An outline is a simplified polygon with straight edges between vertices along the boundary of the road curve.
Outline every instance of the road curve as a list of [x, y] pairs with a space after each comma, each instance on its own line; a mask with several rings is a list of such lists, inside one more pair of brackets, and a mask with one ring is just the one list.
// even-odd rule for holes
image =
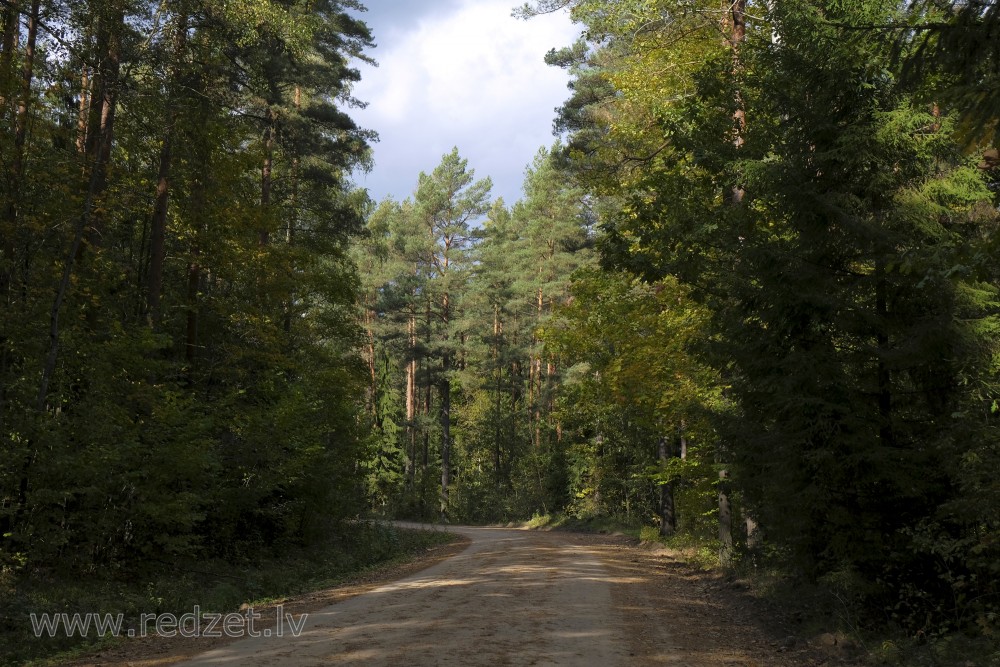
[[607, 666], [630, 663], [624, 621], [612, 602], [612, 585], [625, 582], [613, 577], [592, 552], [559, 534], [521, 530], [456, 526], [447, 528], [472, 540], [467, 550], [424, 571], [312, 613], [299, 637], [259, 637], [240, 641], [203, 653], [184, 665], [289, 665], [296, 666], [342, 664], [401, 666], [424, 665], [486, 666], [509, 665], [556, 665]]

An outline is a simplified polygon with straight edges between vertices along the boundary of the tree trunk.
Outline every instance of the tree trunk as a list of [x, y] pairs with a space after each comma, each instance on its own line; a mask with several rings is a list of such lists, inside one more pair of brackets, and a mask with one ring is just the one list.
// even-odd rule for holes
[[888, 331], [887, 283], [885, 275], [885, 261], [880, 257], [875, 263], [876, 334], [877, 352], [877, 376], [879, 427], [880, 441], [883, 447], [891, 447], [893, 443], [891, 377], [891, 372], [886, 361], [890, 352], [890, 342]]
[[36, 409], [39, 413], [44, 412], [49, 386], [56, 366], [59, 344], [59, 318], [61, 307], [69, 289], [76, 262], [82, 255], [84, 237], [90, 228], [90, 240], [96, 244], [100, 238], [99, 217], [97, 201], [103, 194], [107, 185], [107, 173], [113, 142], [115, 113], [120, 65], [120, 35], [124, 19], [124, 10], [120, 8], [116, 11], [111, 31], [102, 24], [101, 29], [102, 38], [98, 43], [106, 45], [106, 64], [102, 71], [100, 86], [100, 112], [99, 131], [93, 134], [93, 140], [88, 153], [94, 160], [91, 170], [84, 208], [77, 221], [70, 247], [70, 254], [65, 260], [63, 270], [50, 313], [48, 350], [45, 359], [36, 400]]
[[[291, 163], [289, 209], [285, 237], [286, 245], [290, 248], [294, 245], [296, 225], [298, 218], [298, 187], [300, 164], [300, 159], [297, 154], [292, 157]], [[294, 289], [289, 294], [285, 309], [283, 327], [285, 334], [290, 333], [295, 299]], [[301, 107], [301, 87], [296, 85], [294, 91], [294, 107], [297, 113]]]
[[[93, 163], [91, 179], [95, 198], [101, 197], [107, 186], [107, 174], [113, 142], [120, 79], [121, 59], [121, 35], [124, 28], [124, 7], [121, 2], [111, 12], [111, 20], [99, 19], [97, 50], [102, 63], [96, 72], [95, 93], [92, 101], [90, 119], [88, 123], [88, 136], [89, 142], [87, 154]], [[93, 247], [101, 247], [103, 240], [103, 216], [93, 209], [88, 215], [87, 242]]]
[[[40, 0], [33, 0], [28, 17], [28, 30], [19, 91], [16, 96], [17, 107], [14, 125], [13, 155], [11, 160], [6, 193], [7, 200], [3, 213], [3, 223], [0, 227], [0, 234], [3, 238], [1, 249], [5, 266], [0, 276], [0, 291], [5, 292], [12, 283], [14, 267], [15, 239], [18, 225], [17, 221], [24, 176], [24, 158], [35, 56]], [[11, 19], [17, 26], [19, 17], [15, 12]], [[5, 61], [10, 54], [5, 50], [2, 57]], [[1, 67], [10, 68], [12, 63], [6, 63]], [[4, 47], [7, 48], [7, 34], [4, 38]], [[9, 47], [13, 51], [13, 40]], [[10, 11], [16, 10], [16, 4]], [[6, 94], [5, 89], [0, 94]]]
[[[442, 301], [442, 318], [444, 326], [443, 340], [446, 347], [442, 355], [442, 377], [440, 385], [441, 400], [440, 421], [442, 442], [441, 447], [442, 464], [441, 471], [441, 518], [446, 519], [449, 498], [451, 447], [450, 414], [451, 401], [450, 396], [451, 382], [450, 384], [451, 354], [447, 347], [449, 338], [448, 329], [450, 317], [450, 308], [449, 293], [445, 292]], [[444, 264], [447, 270], [447, 258]]]
[[[263, 140], [264, 158], [261, 170], [261, 205], [266, 217], [271, 205], [273, 179], [272, 175], [273, 167], [273, 160], [275, 125], [276, 115], [270, 104], [267, 109], [267, 122], [265, 126]], [[265, 246], [269, 244], [269, 234], [266, 218], [264, 224], [259, 231], [259, 246]]]
[[193, 379], [193, 374], [198, 344], [198, 314], [199, 304], [198, 295], [201, 278], [201, 269], [198, 259], [200, 253], [198, 248], [195, 244], [191, 249], [192, 259], [188, 264], [187, 273], [186, 308], [187, 310], [186, 319], [185, 352], [185, 359], [189, 369], [188, 373], [189, 381]]
[[721, 566], [730, 567], [733, 563], [734, 552], [733, 537], [733, 522], [730, 492], [729, 472], [725, 470], [719, 471], [718, 494], [719, 516], [719, 557]]
[[[532, 408], [533, 431], [534, 445], [537, 451], [541, 446], [541, 400], [542, 388], [541, 355], [537, 352], [538, 338], [533, 335], [532, 365], [531, 370], [532, 376], [531, 389], [533, 393]], [[536, 306], [536, 325], [540, 324], [542, 314], [544, 299], [543, 291], [541, 287], [537, 289]]]
[[[424, 358], [424, 377], [425, 381], [424, 394], [424, 412], [425, 418], [429, 418], [432, 408], [432, 383], [431, 378], [430, 359]], [[432, 304], [428, 297], [426, 304], [426, 331], [425, 342], [429, 350], [431, 341], [432, 313]], [[426, 473], [429, 463], [429, 428], [425, 427], [423, 435], [423, 451], [422, 464], [423, 468], [422, 473]]]
[[159, 328], [161, 320], [161, 298], [165, 257], [165, 244], [170, 185], [170, 176], [172, 157], [172, 147], [178, 115], [176, 107], [179, 91], [182, 85], [182, 73], [181, 64], [186, 46], [187, 28], [187, 16], [183, 13], [178, 17], [174, 41], [174, 62], [168, 89], [165, 113], [166, 125], [164, 129], [161, 147], [150, 235], [150, 265], [147, 286], [148, 324], [154, 330]]
[[20, 192], [20, 183], [23, 173], [23, 167], [24, 147], [26, 142], [28, 118], [28, 111], [32, 95], [31, 90], [35, 57], [35, 50], [39, 18], [40, 0], [33, 0], [28, 18], [28, 28], [22, 72], [20, 93], [15, 124], [15, 140], [13, 166], [13, 179], [17, 188], [16, 192]]
[[[741, 68], [740, 49], [746, 37], [746, 0], [735, 0], [731, 6], [731, 21], [730, 46], [732, 54], [733, 76], [737, 83], [733, 93], [734, 97], [733, 128], [733, 145], [738, 150], [743, 146], [746, 129], [746, 119], [743, 99], [738, 84], [739, 75]], [[730, 566], [733, 561], [733, 522], [730, 492], [729, 470], [724, 468], [719, 471], [718, 497], [719, 521], [720, 561], [723, 566]], [[732, 184], [730, 202], [732, 206], [737, 207], [743, 204], [745, 193], [742, 183], [738, 181]]]
[[555, 394], [551, 390], [555, 382], [556, 369], [556, 365], [551, 358], [546, 361], [546, 381], [544, 389], [545, 390], [547, 417], [551, 425], [551, 419], [555, 409]]
[[[733, 67], [733, 75], [737, 82], [742, 68], [740, 54], [741, 47], [746, 37], [746, 0], [735, 0], [731, 6], [732, 25], [731, 44]], [[743, 146], [746, 129], [746, 118], [745, 107], [738, 82], [734, 92], [734, 110], [733, 117], [734, 121], [733, 144], [737, 150]], [[744, 199], [745, 191], [742, 183], [737, 182], [732, 185], [731, 196], [732, 205], [740, 205]]]
[[406, 422], [407, 440], [409, 444], [409, 448], [406, 473], [408, 485], [412, 490], [414, 482], [416, 455], [416, 427], [415, 423], [417, 395], [416, 379], [417, 371], [417, 362], [415, 354], [416, 340], [416, 320], [412, 311], [408, 319], [407, 332], [407, 338], [408, 352], [406, 370]]
[[10, 99], [14, 94], [14, 53], [16, 49], [16, 42], [20, 26], [19, 0], [10, 0], [6, 5], [3, 12], [3, 28], [2, 41], [0, 41], [0, 79], [0, 119], [7, 120], [8, 108]]
[[[674, 484], [672, 479], [660, 484], [660, 520], [659, 535], [667, 537], [675, 535], [677, 524], [674, 497]], [[665, 469], [672, 455], [667, 436], [661, 436], [658, 443], [658, 455], [661, 466]]]
[[688, 443], [686, 437], [686, 425], [685, 420], [681, 420], [678, 427], [679, 435], [680, 452], [679, 455], [682, 460], [687, 460], [688, 448]]
[[364, 325], [367, 341], [363, 355], [367, 364], [369, 380], [368, 402], [370, 409], [374, 412], [378, 386], [376, 367], [376, 341], [373, 326], [375, 315], [366, 297], [364, 305]]
[[56, 367], [60, 338], [59, 320], [61, 308], [69, 289], [76, 261], [83, 243], [84, 231], [92, 218], [99, 180], [99, 171], [96, 167], [92, 173], [83, 212], [78, 219], [74, 229], [74, 236], [71, 242], [69, 253], [64, 262], [63, 271], [50, 312], [50, 319], [48, 339], [48, 348], [43, 367], [35, 404], [37, 413], [44, 413], [48, 395], [49, 386]]
[[[206, 216], [207, 187], [205, 174], [211, 174], [212, 168], [212, 148], [206, 142], [196, 142], [194, 173], [202, 175], [193, 180], [191, 187], [191, 200], [190, 209], [195, 219], [194, 231], [188, 251], [189, 257], [186, 273], [185, 315], [185, 361], [187, 368], [187, 381], [190, 386], [194, 385], [198, 359], [200, 324], [200, 297], [203, 290], [208, 291], [211, 286], [211, 271], [206, 272], [202, 264], [201, 256], [203, 237], [208, 230], [209, 220]], [[204, 92], [205, 81], [200, 76], [194, 78], [192, 91], [199, 105], [196, 117], [210, 117], [212, 110]], [[204, 42], [204, 35], [199, 35], [199, 42]]]
[[92, 96], [92, 82], [89, 75], [89, 69], [87, 65], [83, 65], [81, 72], [80, 98], [78, 108], [77, 131], [77, 150], [81, 155], [85, 155], [88, 138], [88, 120]]
[[502, 325], [500, 317], [500, 310], [498, 305], [494, 305], [493, 346], [492, 354], [494, 366], [495, 384], [495, 413], [493, 417], [494, 427], [493, 461], [495, 489], [499, 490], [502, 484], [501, 460], [502, 456], [502, 422], [501, 418], [502, 406], [502, 372], [501, 345]]
[[[446, 375], [441, 382], [441, 406], [440, 415], [442, 434], [441, 498], [441, 518], [446, 519], [449, 500], [449, 495], [451, 455], [450, 410], [451, 405], [450, 396], [451, 383]], [[442, 365], [444, 372], [448, 374], [450, 362], [449, 355], [445, 354]]]
[[760, 547], [760, 534], [759, 525], [754, 515], [748, 509], [744, 508], [743, 512], [744, 518], [745, 544], [747, 552], [751, 554], [755, 552]]
[[412, 315], [408, 318], [407, 329], [407, 347], [408, 351], [407, 355], [406, 374], [406, 420], [408, 425], [408, 429], [412, 432], [412, 426], [416, 412], [416, 376], [415, 341], [415, 319]]
[[[147, 286], [148, 323], [151, 329], [159, 329], [161, 318], [161, 296], [163, 280], [163, 271], [165, 260], [165, 247], [166, 227], [169, 197], [169, 177], [171, 161], [172, 127], [167, 130], [162, 141], [150, 235], [150, 263]], [[173, 126], [173, 120], [169, 120], [170, 125]]]

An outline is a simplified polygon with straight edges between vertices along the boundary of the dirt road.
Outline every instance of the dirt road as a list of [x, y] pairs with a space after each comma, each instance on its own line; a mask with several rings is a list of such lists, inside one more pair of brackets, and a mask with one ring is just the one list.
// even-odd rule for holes
[[611, 587], [617, 582], [594, 554], [556, 534], [517, 530], [453, 527], [472, 541], [464, 552], [417, 574], [309, 615], [301, 635], [250, 639], [213, 650], [184, 665], [252, 664], [273, 665], [365, 664], [370, 665], [627, 665], [629, 653], [621, 618], [612, 611]]
[[465, 551], [426, 570], [310, 613], [300, 637], [260, 637], [222, 645], [192, 658], [186, 665], [491, 665], [671, 665], [679, 667], [748, 667], [839, 664], [836, 660], [780, 645], [780, 636], [759, 627], [751, 604], [733, 604], [725, 585], [658, 554], [641, 550], [613, 539], [578, 534], [490, 528], [453, 527], [471, 541]]

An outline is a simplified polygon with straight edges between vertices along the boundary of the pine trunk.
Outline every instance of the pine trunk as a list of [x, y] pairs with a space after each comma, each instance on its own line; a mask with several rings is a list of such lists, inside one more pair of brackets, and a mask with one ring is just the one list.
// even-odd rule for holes
[[[735, 0], [731, 6], [731, 21], [730, 44], [732, 56], [733, 78], [737, 83], [733, 93], [734, 98], [733, 127], [733, 145], [738, 150], [743, 146], [746, 129], [746, 117], [743, 99], [738, 84], [741, 68], [740, 49], [746, 37], [746, 0]], [[720, 562], [725, 566], [731, 565], [733, 560], [733, 522], [730, 495], [729, 470], [724, 468], [719, 473], [718, 497], [719, 509]], [[745, 194], [743, 184], [738, 181], [731, 185], [730, 204], [735, 207], [742, 206]]]
[[181, 64], [186, 46], [187, 28], [187, 17], [183, 14], [178, 17], [174, 40], [174, 61], [166, 100], [165, 119], [166, 124], [162, 136], [154, 203], [150, 234], [150, 263], [147, 287], [148, 321], [150, 327], [155, 330], [159, 328], [161, 320], [161, 301], [165, 258], [166, 232], [170, 187], [170, 176], [172, 160], [172, 148], [178, 115], [176, 107], [178, 94], [182, 84], [182, 75]]
[[[267, 120], [264, 131], [263, 142], [264, 156], [261, 171], [261, 206], [266, 216], [270, 208], [272, 197], [273, 175], [273, 160], [275, 125], [276, 116], [272, 107], [268, 106], [267, 111]], [[264, 225], [259, 231], [259, 246], [268, 246], [270, 239], [266, 219]]]
[[[735, 0], [732, 5], [731, 13], [732, 19], [731, 46], [733, 66], [733, 76], [737, 84], [734, 90], [734, 107], [733, 118], [734, 122], [733, 139], [733, 145], [738, 150], [743, 146], [746, 129], [746, 112], [738, 81], [742, 69], [740, 51], [742, 45], [746, 37], [746, 0]], [[743, 183], [737, 182], [732, 185], [731, 196], [731, 203], [737, 206], [742, 204], [745, 194]]]
[[407, 441], [409, 445], [409, 450], [406, 465], [406, 474], [408, 486], [412, 488], [414, 480], [416, 453], [416, 432], [415, 425], [417, 394], [416, 387], [417, 362], [415, 357], [416, 335], [416, 322], [412, 312], [408, 319], [407, 334], [408, 353], [406, 368], [406, 421]]
[[501, 470], [502, 448], [501, 440], [502, 436], [502, 422], [501, 418], [502, 406], [502, 372], [500, 346], [502, 330], [499, 306], [494, 305], [493, 345], [492, 356], [493, 356], [495, 379], [495, 413], [493, 417], [494, 427], [493, 460], [495, 488], [499, 490], [502, 484], [502, 474]]
[[[300, 161], [299, 155], [295, 154], [291, 162], [289, 209], [285, 237], [286, 245], [290, 248], [294, 245], [296, 226], [298, 218], [298, 196]], [[285, 309], [283, 327], [286, 334], [290, 333], [295, 299], [295, 294], [293, 289], [288, 297]], [[301, 108], [301, 87], [296, 84], [294, 92], [294, 107], [297, 113]]]
[[[88, 137], [87, 156], [92, 161], [91, 186], [95, 201], [103, 195], [107, 187], [107, 177], [113, 143], [120, 79], [122, 35], [124, 28], [124, 7], [119, 3], [111, 12], [112, 16], [110, 21], [103, 17], [99, 19], [97, 47], [101, 58], [101, 66], [96, 70], [95, 93], [92, 100], [88, 125]], [[103, 245], [103, 217], [95, 206], [87, 213], [88, 227], [86, 234], [88, 244], [95, 248]]]
[[81, 74], [80, 97], [78, 107], [77, 130], [77, 140], [76, 142], [77, 150], [81, 155], [85, 155], [88, 138], [88, 119], [92, 97], [92, 82], [89, 75], [90, 70], [86, 64], [81, 69]]
[[11, 0], [5, 4], [3, 15], [3, 35], [0, 44], [0, 82], [0, 118], [6, 120], [8, 116], [8, 109], [10, 97], [14, 96], [14, 53], [16, 49], [16, 42], [20, 26], [19, 0]]
[[[432, 408], [432, 386], [430, 366], [430, 359], [424, 359], [424, 377], [425, 381], [424, 394], [424, 412], [425, 418], [429, 418]], [[429, 465], [429, 441], [430, 437], [429, 428], [425, 428], [423, 434], [423, 445], [422, 468], [425, 473]], [[429, 298], [426, 304], [426, 334], [425, 343], [429, 349], [431, 342], [432, 314], [432, 306]]]
[[[445, 349], [442, 355], [442, 377], [440, 385], [441, 401], [440, 419], [441, 433], [441, 455], [442, 459], [441, 470], [441, 518], [445, 520], [447, 511], [449, 499], [451, 447], [450, 415], [451, 399], [450, 395], [451, 385], [450, 381], [451, 361], [451, 354], [447, 347], [449, 338], [448, 329], [450, 317], [450, 308], [449, 293], [445, 292], [442, 301], [442, 318], [444, 326], [444, 332], [443, 337]], [[447, 271], [447, 258], [444, 265]]]

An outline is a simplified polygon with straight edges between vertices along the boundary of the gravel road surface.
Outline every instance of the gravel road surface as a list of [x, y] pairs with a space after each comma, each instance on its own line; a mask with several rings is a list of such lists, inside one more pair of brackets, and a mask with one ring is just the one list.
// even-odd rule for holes
[[472, 541], [464, 552], [417, 574], [310, 614], [299, 637], [291, 637], [286, 626], [284, 636], [250, 638], [217, 648], [183, 665], [318, 665], [341, 664], [376, 665], [604, 665], [631, 664], [627, 630], [612, 601], [612, 585], [627, 583], [613, 577], [595, 554], [562, 534], [493, 528], [450, 527]]

